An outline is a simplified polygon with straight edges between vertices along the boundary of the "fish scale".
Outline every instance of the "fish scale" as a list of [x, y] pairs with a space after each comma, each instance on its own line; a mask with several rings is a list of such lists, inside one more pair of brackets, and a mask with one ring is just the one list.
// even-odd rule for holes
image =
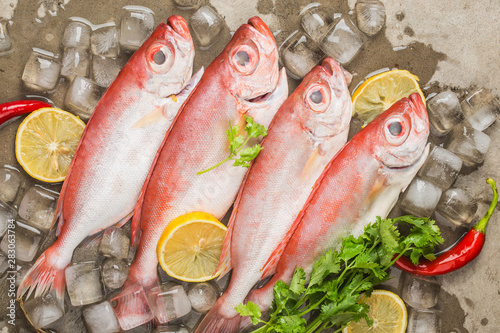
[[[256, 282], [272, 273], [273, 263], [279, 259], [280, 251], [273, 252], [281, 243], [286, 244], [285, 236], [293, 226], [294, 221], [308, 197], [316, 180], [327, 164], [346, 142], [352, 113], [352, 105], [348, 88], [350, 77], [332, 58], [326, 58], [321, 64], [310, 71], [297, 88], [283, 104], [273, 120], [262, 146], [262, 150], [251, 167], [236, 201], [229, 225], [229, 230], [225, 239], [219, 267], [223, 274], [232, 269], [231, 279], [228, 288], [212, 308], [195, 332], [236, 332], [239, 326], [240, 316], [233, 308], [242, 303]], [[269, 257], [274, 257], [267, 267], [264, 267]]]
[[[41, 255], [20, 284], [18, 295], [21, 296], [28, 291], [39, 295], [50, 289], [54, 289], [58, 300], [62, 302], [64, 293], [65, 283], [64, 271], [71, 261], [73, 251], [84, 238], [115, 224], [121, 225], [129, 219], [141, 192], [142, 187], [154, 158], [172, 122], [162, 115], [162, 108], [167, 107], [176, 114], [183, 102], [170, 103], [165, 100], [168, 95], [179, 94], [181, 101], [186, 99], [188, 92], [180, 89], [187, 88], [193, 89], [196, 79], [200, 78], [200, 72], [190, 81], [194, 56], [194, 48], [187, 24], [180, 16], [171, 16], [166, 23], [161, 23], [152, 34], [130, 59], [100, 100], [84, 131], [61, 191], [55, 218], [59, 218], [57, 233], [59, 238]], [[151, 123], [140, 126], [134, 126], [143, 119], [153, 115], [159, 115]], [[155, 62], [153, 54], [163, 51], [166, 60], [162, 63]]]
[[[399, 195], [411, 181], [427, 157], [429, 150], [427, 139], [429, 132], [427, 113], [420, 95], [414, 93], [408, 98], [403, 98], [357, 133], [330, 162], [321, 176], [297, 220], [298, 226], [291, 236], [277, 265], [275, 276], [261, 288], [251, 291], [246, 299], [259, 305], [263, 313], [267, 312], [273, 301], [273, 286], [279, 279], [289, 283], [297, 266], [303, 268], [309, 277], [315, 260], [329, 249], [337, 250], [342, 238], [348, 235], [360, 235], [367, 224], [374, 222], [377, 216], [385, 218], [397, 200]], [[391, 135], [389, 128], [394, 121], [402, 124], [402, 130], [397, 136]], [[245, 318], [240, 326], [244, 328], [250, 325], [249, 319]]]

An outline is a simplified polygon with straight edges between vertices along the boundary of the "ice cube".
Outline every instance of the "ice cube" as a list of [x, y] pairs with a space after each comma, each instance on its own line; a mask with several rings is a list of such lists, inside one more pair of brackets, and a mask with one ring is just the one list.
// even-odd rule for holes
[[442, 193], [441, 189], [432, 183], [419, 177], [415, 177], [403, 194], [399, 205], [402, 210], [408, 213], [421, 217], [430, 217], [432, 214], [439, 200]]
[[54, 89], [57, 83], [61, 68], [60, 62], [53, 53], [37, 48], [33, 48], [32, 52], [29, 57], [27, 62], [26, 62], [22, 76], [22, 80], [25, 86], [36, 91], [46, 91]]
[[66, 93], [65, 100], [65, 104], [69, 111], [80, 117], [84, 121], [88, 120], [92, 114], [97, 104], [104, 93], [105, 88], [98, 85], [91, 80], [78, 75], [74, 77], [74, 78]]
[[284, 42], [280, 47], [280, 58], [283, 65], [288, 71], [291, 77], [298, 79], [302, 78], [315, 66], [323, 59], [324, 55], [317, 45], [310, 37], [298, 31], [294, 31]]
[[232, 273], [228, 273], [222, 277], [217, 278], [216, 281], [220, 291], [223, 292], [227, 289], [230, 280], [231, 274]]
[[201, 46], [203, 50], [207, 48], [213, 43], [223, 27], [224, 22], [217, 12], [216, 12], [210, 7], [206, 6], [202, 6], [192, 15], [190, 23], [192, 32], [195, 35]]
[[38, 230], [20, 221], [14, 221], [15, 239], [15, 243], [11, 243], [8, 238], [7, 234], [4, 236], [0, 244], [0, 249], [7, 254], [14, 246], [16, 259], [22, 261], [27, 262], [31, 262], [34, 258], [40, 246], [42, 239], [42, 233]]
[[441, 287], [436, 278], [432, 276], [424, 276], [416, 275], [404, 272], [402, 278], [401, 294], [403, 299], [407, 304], [416, 309], [428, 309], [434, 307], [437, 303]]
[[127, 6], [123, 7], [124, 12], [121, 19], [119, 43], [123, 49], [133, 51], [137, 50], [151, 34], [154, 28], [154, 13], [150, 8], [139, 6]]
[[161, 323], [165, 323], [184, 316], [191, 311], [191, 303], [182, 286], [171, 282], [153, 288], [148, 292], [149, 303], [158, 322]]
[[76, 74], [77, 75], [84, 76], [89, 76], [90, 60], [90, 56], [88, 50], [84, 49], [74, 48], [66, 48], [63, 53], [62, 62], [61, 75], [70, 79], [74, 78]]
[[174, 0], [174, 1], [179, 8], [184, 9], [190, 9], [199, 7], [204, 1], [205, 0]]
[[128, 253], [130, 245], [130, 240], [123, 229], [114, 226], [107, 228], [104, 233], [99, 247], [99, 251], [103, 256], [108, 257], [114, 257], [120, 259], [125, 259], [128, 257]]
[[12, 48], [12, 43], [9, 32], [8, 27], [8, 22], [4, 20], [0, 20], [0, 54], [6, 53], [8, 51]]
[[127, 278], [129, 271], [129, 266], [122, 260], [111, 258], [107, 258], [104, 262], [102, 266], [102, 275], [104, 283], [108, 288], [112, 289], [116, 289], [121, 288]]
[[377, 34], [383, 27], [385, 22], [385, 8], [384, 4], [380, 1], [376, 0], [358, 0], [355, 5], [355, 9], [358, 26], [358, 28], [368, 36], [373, 36]]
[[67, 289], [72, 305], [76, 306], [89, 304], [101, 301], [104, 297], [99, 267], [96, 267], [95, 262], [87, 262], [85, 263], [76, 264], [66, 268], [65, 273]]
[[121, 291], [124, 293], [112, 298], [110, 301], [120, 326], [124, 330], [128, 330], [144, 324], [154, 319], [154, 316], [148, 303], [146, 294], [142, 285], [135, 285]]
[[333, 14], [323, 6], [314, 6], [303, 13], [301, 19], [301, 25], [305, 32], [310, 36], [312, 40], [316, 42], [320, 42], [329, 29], [331, 24], [333, 23]]
[[0, 168], [0, 200], [6, 203], [10, 203], [14, 201], [16, 197], [21, 184], [21, 176], [19, 171], [15, 168], [8, 165], [4, 165], [4, 166]]
[[490, 91], [484, 88], [478, 88], [468, 94], [461, 104], [463, 110], [469, 123], [478, 131], [482, 131], [489, 127], [497, 118], [500, 113], [500, 102], [492, 95]]
[[55, 212], [58, 199], [58, 193], [37, 185], [34, 185], [26, 191], [20, 203], [18, 212], [19, 216], [27, 221], [31, 225], [44, 231], [48, 230], [51, 228]]
[[91, 35], [91, 48], [92, 54], [105, 57], [116, 57], [120, 54], [119, 34], [117, 26], [114, 22], [110, 22], [99, 26], [95, 28]]
[[320, 47], [326, 55], [330, 56], [337, 60], [341, 64], [347, 64], [357, 55], [364, 43], [365, 36], [363, 34], [352, 22], [349, 17], [342, 15], [341, 17], [337, 18], [326, 35], [320, 43]]
[[176, 325], [168, 325], [166, 326], [159, 326], [155, 329], [154, 333], [190, 333], [188, 329], [185, 327], [180, 326]]
[[32, 266], [33, 265], [28, 263], [24, 263], [21, 265], [17, 265], [16, 278], [15, 285], [18, 286], [24, 278], [25, 276]]
[[82, 310], [83, 317], [87, 326], [89, 333], [116, 333], [120, 332], [120, 327], [117, 319], [114, 313], [110, 303], [108, 301], [104, 301], [104, 302], [92, 305], [87, 307]]
[[446, 218], [449, 221], [458, 226], [470, 223], [474, 217], [478, 208], [477, 202], [468, 193], [461, 189], [457, 188], [451, 188], [444, 192], [440, 199], [436, 208], [436, 211]]
[[76, 248], [73, 253], [72, 260], [73, 263], [81, 263], [93, 261], [97, 261], [99, 256], [98, 250], [100, 243], [98, 238], [91, 238], [85, 240], [79, 245]]
[[441, 333], [441, 321], [439, 312], [435, 310], [419, 310], [410, 308], [409, 315], [406, 333]]
[[205, 313], [209, 311], [215, 303], [220, 294], [219, 293], [217, 285], [207, 282], [203, 282], [190, 285], [187, 294], [190, 302], [193, 309], [201, 313]]
[[104, 87], [108, 87], [112, 83], [119, 73], [121, 69], [125, 63], [123, 59], [117, 58], [111, 58], [99, 56], [92, 56], [92, 78], [95, 83], [100, 86]]
[[34, 326], [39, 329], [44, 327], [54, 322], [60, 318], [64, 316], [64, 303], [61, 304], [55, 297], [52, 292], [39, 297], [31, 298], [24, 302], [23, 304], [25, 312]]
[[8, 227], [9, 223], [13, 222], [15, 215], [16, 215], [14, 209], [10, 208], [9, 206], [5, 204], [0, 201], [0, 237], [2, 237], [5, 233]]
[[0, 277], [2, 277], [6, 271], [10, 269], [10, 266], [8, 260], [7, 255], [0, 251]]
[[443, 190], [445, 190], [453, 184], [457, 177], [462, 167], [462, 161], [460, 158], [450, 151], [438, 146], [434, 146], [425, 162], [422, 166], [418, 173], [418, 177], [429, 181]]
[[427, 106], [429, 119], [431, 125], [431, 129], [434, 134], [438, 136], [443, 136], [449, 132], [451, 128], [461, 122], [465, 117], [460, 103], [456, 94], [450, 91], [443, 91], [428, 100]]
[[465, 122], [462, 122], [454, 127], [450, 132], [444, 144], [444, 148], [448, 149], [462, 159], [465, 165], [471, 167], [476, 167], [484, 161], [484, 157], [489, 147], [490, 141], [490, 137], [484, 133], [473, 128]]
[[61, 42], [64, 48], [73, 48], [88, 49], [90, 45], [91, 26], [83, 19], [78, 19], [75, 21], [70, 21], [67, 25], [64, 31], [63, 37]]

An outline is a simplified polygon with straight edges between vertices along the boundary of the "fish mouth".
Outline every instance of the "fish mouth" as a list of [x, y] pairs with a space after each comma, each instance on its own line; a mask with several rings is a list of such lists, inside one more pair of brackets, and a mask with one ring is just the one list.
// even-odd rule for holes
[[252, 26], [253, 28], [265, 36], [274, 40], [274, 37], [272, 33], [269, 28], [260, 17], [256, 16], [254, 16], [248, 20], [248, 25]]
[[191, 40], [191, 36], [190, 34], [188, 25], [186, 21], [181, 16], [175, 15], [171, 15], [168, 19], [166, 24], [171, 27], [171, 29], [184, 38], [188, 40]]
[[417, 172], [423, 164], [427, 158], [430, 150], [430, 143], [428, 143], [420, 150], [422, 150], [420, 156], [411, 164], [404, 166], [397, 167], [395, 166], [385, 166], [389, 169], [394, 170], [407, 170], [412, 173], [414, 169], [418, 169], [414, 172]]
[[243, 100], [249, 103], [263, 103], [276, 100], [276, 99], [281, 100], [283, 95], [287, 95], [288, 91], [288, 85], [286, 77], [286, 73], [284, 69], [282, 69], [279, 76], [278, 81], [275, 87], [271, 90], [265, 93], [255, 97], [245, 99]]
[[321, 65], [317, 66], [319, 67], [327, 74], [330, 76], [334, 76], [334, 72], [339, 72], [340, 70], [340, 68], [338, 64], [333, 58], [327, 57], [322, 61]]

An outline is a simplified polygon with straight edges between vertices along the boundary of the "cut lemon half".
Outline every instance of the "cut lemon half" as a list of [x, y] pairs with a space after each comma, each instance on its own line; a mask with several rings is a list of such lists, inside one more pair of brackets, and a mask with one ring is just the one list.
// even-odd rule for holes
[[86, 124], [77, 117], [70, 113], [56, 108], [42, 108], [29, 114], [20, 125], [17, 131], [15, 145], [16, 158], [20, 164], [29, 175], [39, 180], [46, 182], [59, 182], [64, 180], [67, 174], [78, 144]]
[[215, 272], [219, 262], [223, 241], [226, 234], [227, 228], [212, 215], [204, 212], [193, 212], [178, 217], [169, 223], [167, 227], [164, 231], [157, 245], [157, 254], [159, 263], [168, 275], [177, 279], [188, 282], [200, 282], [209, 280], [216, 277]]
[[391, 70], [375, 75], [369, 78], [355, 90], [352, 97], [353, 107], [353, 114], [359, 119], [363, 121], [365, 125], [374, 119], [378, 115], [386, 110], [403, 97], [407, 97], [413, 93], [419, 93], [425, 105], [425, 98], [418, 84], [419, 78], [406, 70]]
[[407, 309], [402, 299], [397, 295], [391, 292], [384, 290], [374, 290], [369, 298], [364, 301], [370, 306], [368, 315], [373, 321], [373, 325], [369, 327], [366, 321], [362, 319], [358, 322], [353, 322], [343, 329], [342, 333], [363, 333], [367, 332], [374, 333], [404, 333], [407, 325]]

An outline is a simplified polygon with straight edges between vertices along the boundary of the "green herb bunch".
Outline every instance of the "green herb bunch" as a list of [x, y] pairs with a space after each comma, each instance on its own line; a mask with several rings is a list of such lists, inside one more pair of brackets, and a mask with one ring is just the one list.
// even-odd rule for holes
[[[378, 216], [375, 223], [368, 225], [359, 237], [344, 237], [339, 251], [329, 251], [316, 261], [308, 284], [306, 274], [302, 268], [297, 268], [290, 283], [279, 281], [274, 285], [274, 301], [269, 313], [269, 320], [263, 320], [259, 306], [251, 302], [237, 306], [236, 310], [243, 316], [250, 316], [253, 324], [264, 324], [252, 332], [318, 332], [333, 327], [338, 329], [334, 332], [339, 332], [352, 321], [365, 320], [371, 325], [368, 315], [369, 306], [363, 302], [364, 295], [369, 296], [373, 290], [374, 286], [389, 279], [389, 269], [401, 255], [408, 255], [416, 264], [421, 256], [429, 260], [434, 259], [434, 246], [443, 242], [439, 229], [431, 219], [411, 216], [405, 216], [394, 219], [382, 219]], [[395, 224], [411, 226], [409, 234], [402, 237]], [[306, 320], [307, 315], [312, 319]]]
[[198, 172], [197, 175], [202, 174], [214, 169], [224, 163], [231, 160], [234, 161], [232, 166], [240, 166], [248, 168], [250, 166], [250, 162], [257, 157], [262, 148], [260, 144], [256, 144], [250, 147], [245, 147], [245, 146], [251, 138], [256, 138], [260, 136], [267, 136], [267, 131], [266, 127], [255, 122], [253, 118], [249, 116], [245, 116], [246, 123], [245, 127], [246, 139], [244, 135], [239, 135], [239, 126], [231, 126], [226, 132], [228, 138], [230, 153], [228, 157], [215, 165], [205, 170]]

